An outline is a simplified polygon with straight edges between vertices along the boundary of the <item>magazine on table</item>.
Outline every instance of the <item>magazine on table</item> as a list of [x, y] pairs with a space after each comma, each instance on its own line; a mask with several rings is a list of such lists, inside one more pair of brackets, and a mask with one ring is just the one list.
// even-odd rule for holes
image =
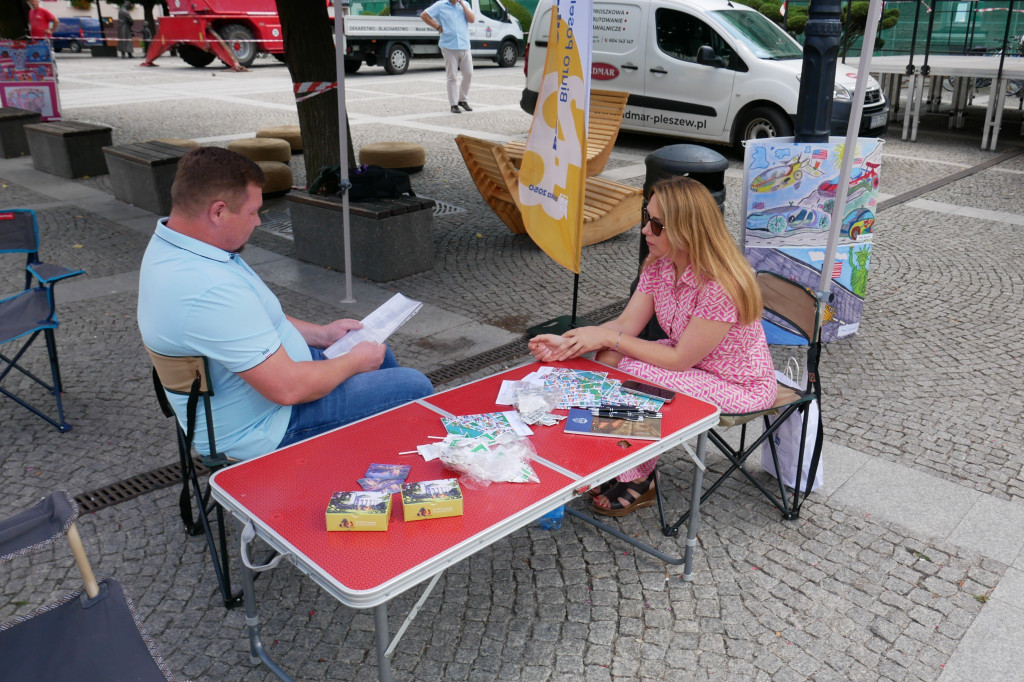
[[633, 415], [628, 417], [606, 416], [595, 414], [599, 410], [572, 408], [565, 422], [565, 433], [649, 440], [661, 440], [661, 417]]
[[368, 341], [376, 343], [383, 343], [389, 336], [406, 322], [422, 308], [422, 303], [410, 299], [399, 293], [396, 294], [362, 320], [363, 325], [361, 329], [350, 331], [324, 350], [325, 357], [332, 358], [346, 354], [356, 345], [361, 342]]

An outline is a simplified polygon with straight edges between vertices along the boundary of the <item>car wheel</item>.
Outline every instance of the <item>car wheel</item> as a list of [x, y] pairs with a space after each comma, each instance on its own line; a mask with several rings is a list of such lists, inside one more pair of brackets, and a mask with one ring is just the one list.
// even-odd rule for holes
[[856, 241], [859, 236], [861, 232], [860, 227], [853, 227], [850, 231], [850, 236], [851, 240]]
[[347, 74], [353, 74], [357, 72], [360, 68], [362, 64], [362, 60], [350, 59], [344, 59], [344, 72]]
[[772, 107], [755, 107], [741, 116], [734, 130], [734, 137], [736, 149], [742, 151], [742, 145], [746, 140], [773, 137], [785, 137], [793, 134], [793, 125], [786, 114]]
[[69, 50], [73, 53], [77, 54], [82, 51], [82, 45], [79, 41], [75, 40], [71, 40], [68, 45]]
[[177, 47], [178, 54], [181, 59], [191, 66], [198, 68], [202, 68], [212, 63], [215, 58], [214, 54], [203, 50], [193, 45], [185, 44], [179, 44]]
[[497, 62], [499, 67], [509, 68], [514, 67], [518, 59], [518, 47], [513, 41], [504, 41], [500, 46], [498, 52], [498, 57]]
[[258, 51], [251, 31], [244, 26], [237, 24], [231, 24], [224, 28], [220, 35], [234, 55], [240, 66], [249, 67], [255, 60]]
[[384, 64], [385, 71], [391, 75], [400, 75], [406, 72], [409, 65], [410, 55], [407, 49], [401, 44], [393, 44], [388, 50]]

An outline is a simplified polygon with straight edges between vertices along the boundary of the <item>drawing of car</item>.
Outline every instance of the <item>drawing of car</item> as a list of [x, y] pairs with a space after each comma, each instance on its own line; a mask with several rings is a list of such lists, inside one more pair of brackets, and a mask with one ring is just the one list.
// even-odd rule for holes
[[[869, 169], [857, 169], [851, 176], [847, 195], [851, 195], [859, 189], [877, 189], [878, 185], [878, 175], [874, 168]], [[825, 196], [834, 197], [838, 187], [837, 181], [827, 181], [820, 184], [818, 189], [821, 194]]]
[[791, 231], [802, 229], [827, 229], [829, 222], [829, 218], [817, 210], [798, 206], [786, 206], [767, 208], [751, 214], [747, 217], [746, 226], [748, 230], [757, 230], [766, 231], [776, 235]]
[[791, 230], [806, 228], [817, 229], [827, 229], [829, 222], [828, 218], [818, 211], [806, 208], [800, 208], [799, 210], [791, 214], [787, 217], [788, 227]]
[[841, 236], [847, 236], [852, 240], [856, 240], [862, 234], [870, 234], [875, 217], [871, 210], [863, 208], [853, 210], [844, 220], [841, 231]]

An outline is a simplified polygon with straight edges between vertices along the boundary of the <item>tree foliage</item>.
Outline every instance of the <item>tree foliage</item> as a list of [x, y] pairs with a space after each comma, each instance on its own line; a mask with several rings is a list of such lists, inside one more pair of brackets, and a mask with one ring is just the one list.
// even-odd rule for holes
[[[784, 17], [781, 8], [781, 2], [777, 0], [734, 0], [739, 3], [755, 9], [794, 36], [802, 35], [808, 19], [808, 3], [799, 5], [791, 1], [787, 5], [787, 11]], [[843, 31], [840, 41], [840, 50], [845, 52], [859, 39], [863, 36], [866, 28], [867, 16], [870, 5], [866, 0], [851, 3], [843, 2], [841, 6], [841, 20]], [[878, 27], [878, 32], [893, 27], [899, 22], [900, 10], [893, 8], [884, 8]], [[884, 46], [884, 39], [877, 35], [876, 40], [876, 49]], [[848, 21], [847, 15], [848, 9], [850, 17]]]
[[514, 0], [507, 0], [504, 4], [509, 13], [519, 21], [522, 30], [525, 34], [529, 32], [532, 22], [533, 17], [530, 11]]

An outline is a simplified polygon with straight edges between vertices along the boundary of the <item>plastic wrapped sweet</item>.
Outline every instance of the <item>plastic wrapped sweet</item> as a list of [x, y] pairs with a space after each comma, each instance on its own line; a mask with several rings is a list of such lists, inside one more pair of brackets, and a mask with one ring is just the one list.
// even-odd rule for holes
[[485, 487], [493, 482], [535, 483], [540, 481], [530, 463], [537, 455], [536, 450], [528, 439], [517, 437], [513, 434], [503, 433], [492, 438], [464, 439], [454, 444], [438, 444], [434, 447], [440, 451], [438, 457], [447, 468], [461, 473], [460, 482], [468, 488], [478, 488]]
[[526, 382], [520, 382], [516, 389], [514, 405], [522, 420], [528, 424], [552, 425], [565, 417], [552, 414], [552, 411], [558, 408], [564, 397], [561, 390], [553, 386], [539, 386]]

